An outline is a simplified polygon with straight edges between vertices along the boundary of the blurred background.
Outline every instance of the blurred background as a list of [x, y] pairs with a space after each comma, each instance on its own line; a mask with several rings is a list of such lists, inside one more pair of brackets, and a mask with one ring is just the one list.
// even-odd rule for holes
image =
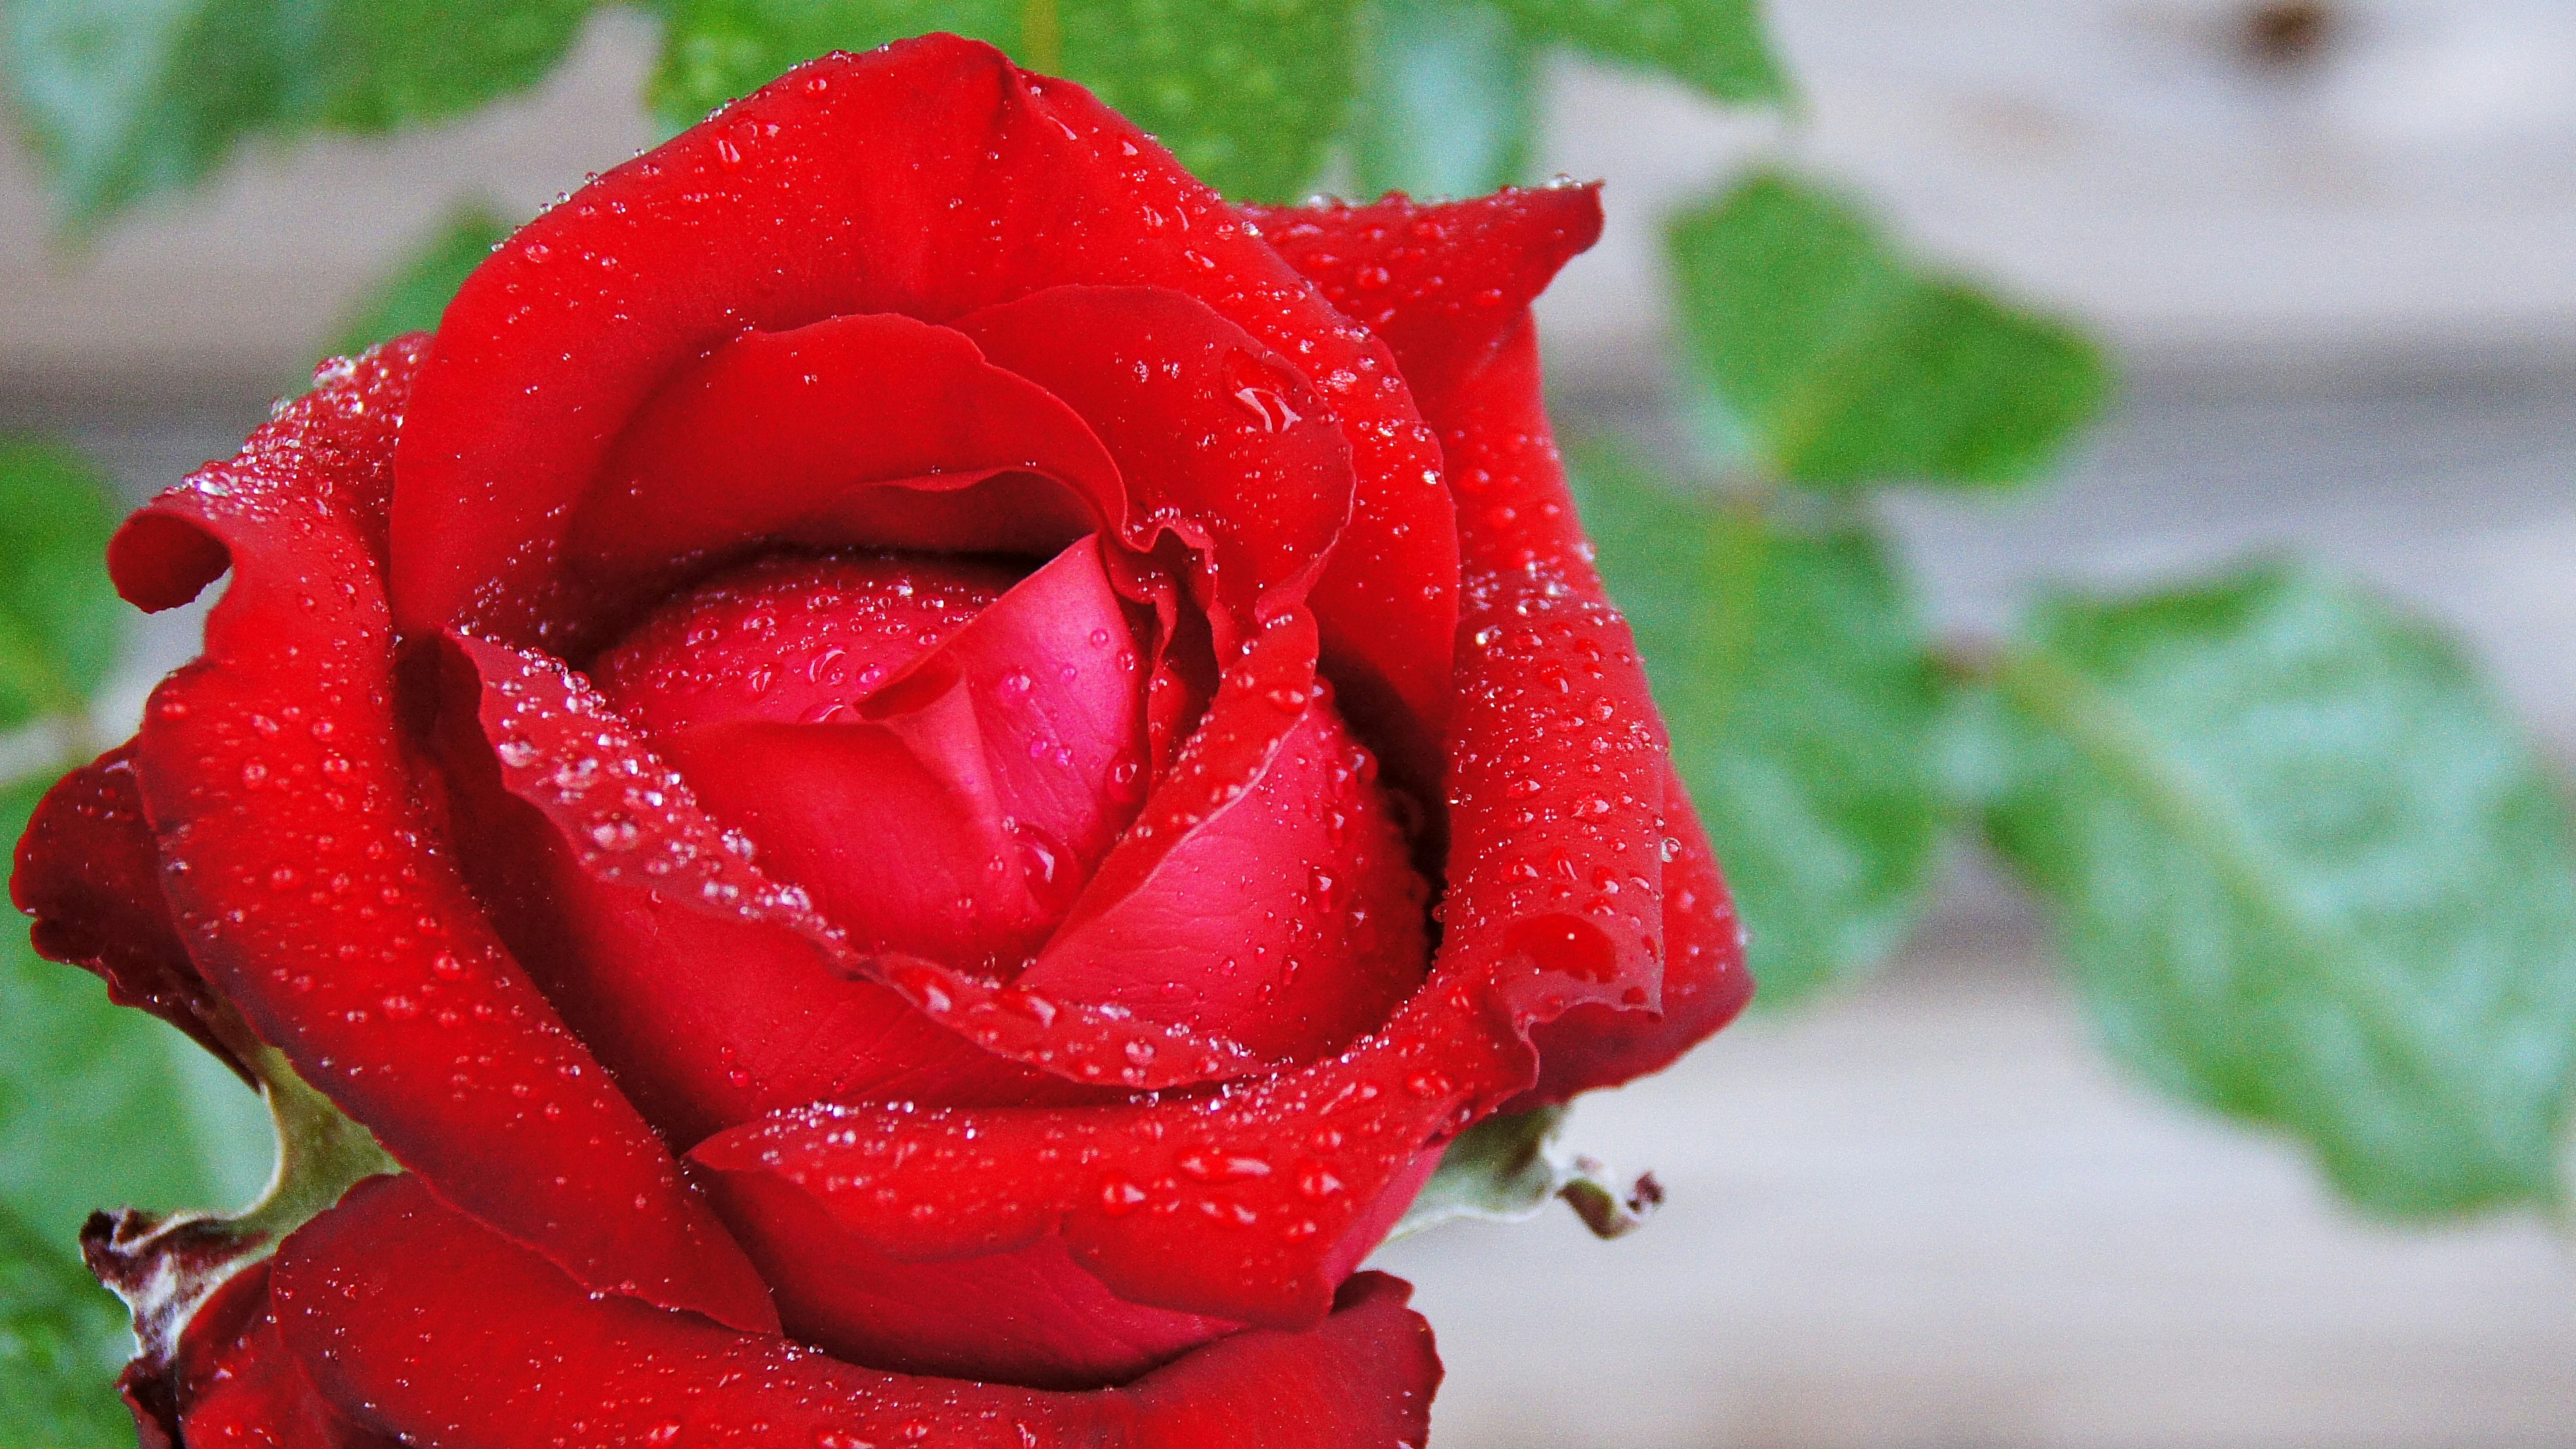
[[[2003, 635], [2045, 585], [2130, 588], [2289, 548], [2358, 578], [2462, 637], [2554, 768], [2576, 762], [2576, 9], [2559, 0], [1923, 0], [1773, 0], [1767, 19], [1797, 99], [1788, 110], [1724, 107], [1684, 85], [1558, 53], [1541, 62], [1535, 172], [1607, 179], [1611, 230], [1541, 306], [1560, 425], [1675, 461], [1696, 447], [1674, 400], [1664, 219], [1757, 156], [1860, 195], [1913, 254], [2087, 328], [2118, 371], [2110, 403], [2036, 487], [2011, 494], [1893, 486], [1868, 498], [1942, 638]], [[1738, 1025], [1665, 1076], [1578, 1107], [1569, 1140], [1624, 1169], [1655, 1169], [1670, 1202], [1638, 1235], [1597, 1244], [1561, 1209], [1524, 1224], [1455, 1223], [1391, 1246], [1378, 1261], [1415, 1282], [1450, 1369], [1434, 1418], [1441, 1447], [2531, 1445], [2576, 1442], [2576, 1252], [2540, 1211], [2397, 1225], [2347, 1207], [2296, 1144], [2160, 1096], [2105, 1055], [2033, 907], [1977, 843], [1940, 847], [1930, 903], [1880, 974]], [[0, 427], [71, 439], [136, 500], [233, 446], [461, 201], [518, 217], [665, 134], [641, 100], [662, 42], [651, 18], [597, 14], [550, 79], [475, 114], [392, 138], [258, 141], [207, 180], [66, 245], [42, 170], [25, 146], [0, 147]], [[118, 734], [155, 676], [193, 652], [194, 613], [148, 621], [101, 710]]]

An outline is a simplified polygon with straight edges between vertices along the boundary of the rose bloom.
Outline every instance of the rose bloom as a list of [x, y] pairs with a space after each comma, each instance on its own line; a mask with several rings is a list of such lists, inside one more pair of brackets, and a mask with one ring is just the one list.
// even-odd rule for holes
[[[950, 36], [817, 61], [586, 187], [505, 242], [465, 285], [438, 328], [333, 364], [243, 447], [137, 512], [108, 554], [117, 588], [145, 610], [181, 605], [229, 570], [200, 658], [158, 687], [138, 735], [54, 790], [21, 845], [13, 888], [43, 946], [242, 1063], [270, 1047], [399, 1160], [210, 1294], [166, 1303], [125, 1386], [153, 1443], [432, 1446], [1421, 1445], [1439, 1363], [1399, 1281], [1356, 1271], [1468, 1125], [1653, 1071], [1727, 1020], [1749, 995], [1732, 911], [1680, 786], [1627, 627], [1601, 591], [1543, 414], [1530, 300], [1600, 229], [1594, 189], [1566, 186], [1442, 204], [1231, 208], [1091, 95]], [[99, 1227], [92, 1261], [135, 1270]]]

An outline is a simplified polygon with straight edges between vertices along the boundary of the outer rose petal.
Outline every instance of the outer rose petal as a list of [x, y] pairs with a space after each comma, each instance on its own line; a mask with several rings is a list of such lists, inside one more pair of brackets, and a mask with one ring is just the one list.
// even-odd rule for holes
[[1440, 460], [1382, 343], [1347, 323], [1154, 142], [1074, 85], [1024, 75], [988, 46], [935, 35], [804, 66], [656, 151], [613, 170], [520, 232], [477, 271], [449, 308], [403, 442], [395, 511], [396, 618], [412, 633], [465, 624], [524, 644], [580, 624], [559, 572], [566, 521], [649, 396], [682, 367], [749, 328], [775, 333], [844, 314], [899, 312], [939, 322], [1059, 284], [1157, 285], [1192, 295], [1304, 372], [1340, 423], [1360, 483], [1352, 517], [1315, 601], [1331, 657], [1344, 669], [1345, 706], [1427, 786], [1446, 709], [1456, 576], [1453, 524], [1436, 484]]
[[10, 891], [13, 904], [33, 917], [32, 944], [45, 958], [90, 970], [106, 981], [113, 1002], [142, 1008], [180, 1028], [248, 1081], [250, 1073], [209, 1026], [218, 1007], [179, 936], [160, 883], [162, 866], [132, 768], [130, 742], [63, 778], [44, 796], [17, 847]]
[[[1636, 871], [1613, 854], [1567, 872], [1549, 861], [1549, 874], [1615, 893], [1652, 874], [1661, 882], [1656, 917], [1635, 922], [1664, 961], [1653, 988], [1643, 998], [1594, 996], [1539, 1015], [1559, 1019], [1534, 1033], [1542, 1052], [1559, 1051], [1575, 1060], [1546, 1068], [1542, 1094], [1548, 1101], [1624, 1081], [1659, 1068], [1734, 1017], [1752, 995], [1753, 980], [1743, 966], [1741, 930], [1698, 823], [1658, 740], [1651, 783], [1631, 773], [1626, 789], [1662, 801], [1657, 846], [1670, 860], [1660, 873]], [[1460, 491], [1461, 521], [1471, 560], [1470, 595], [1482, 604], [1462, 628], [1513, 637], [1529, 579], [1549, 580], [1586, 611], [1607, 611], [1545, 418], [1535, 331], [1525, 319], [1486, 363], [1449, 396], [1438, 418]], [[1616, 621], [1615, 636], [1588, 648], [1583, 637], [1498, 678], [1527, 677], [1581, 706], [1571, 714], [1597, 719], [1600, 731], [1661, 729], [1623, 621]], [[1605, 779], [1570, 753], [1580, 731], [1561, 728], [1524, 744], [1505, 727], [1486, 737], [1462, 737], [1458, 788], [1478, 789], [1476, 759], [1523, 752], [1547, 784], [1529, 803], [1543, 807], [1566, 787], [1600, 789]], [[1577, 816], [1611, 800], [1603, 824], [1628, 818], [1624, 793], [1561, 800]]]
[[968, 1449], [1206, 1449], [1253, 1444], [1266, 1449], [1388, 1449], [1421, 1445], [1439, 1371], [1426, 1324], [1402, 1308], [1403, 1286], [1378, 1274], [1354, 1280], [1331, 1320], [1304, 1334], [1240, 1333], [1122, 1388], [1067, 1394], [881, 1373], [836, 1362], [779, 1337], [737, 1333], [630, 1302], [590, 1297], [540, 1259], [448, 1212], [407, 1179], [375, 1180], [297, 1234], [283, 1249], [271, 1290], [284, 1337], [329, 1398], [357, 1419], [423, 1449], [546, 1449], [569, 1443], [613, 1449], [724, 1444], [749, 1449], [830, 1449], [934, 1443]]
[[1425, 414], [1436, 418], [1452, 389], [1487, 361], [1563, 265], [1598, 241], [1602, 224], [1598, 183], [1528, 189], [1508, 188], [1486, 197], [1439, 203], [1416, 203], [1398, 193], [1368, 206], [1240, 207], [1282, 257], [1315, 282], [1335, 306], [1387, 341]]
[[157, 605], [186, 600], [229, 560], [234, 578], [206, 624], [206, 654], [156, 689], [132, 756], [163, 864], [162, 884], [195, 962], [259, 1034], [443, 1196], [555, 1259], [588, 1285], [758, 1328], [776, 1322], [765, 1289], [656, 1137], [502, 948], [439, 841], [393, 711], [391, 634], [380, 580], [356, 508], [380, 493], [417, 352], [417, 340], [393, 344], [342, 370], [252, 435], [235, 461], [206, 468], [137, 513], [110, 547], [111, 570], [127, 598]]
[[1121, 1383], [1242, 1326], [1235, 1322], [1125, 1303], [1074, 1262], [1060, 1237], [1007, 1253], [917, 1263], [889, 1257], [842, 1229], [802, 1189], [756, 1173], [714, 1176], [710, 1190], [718, 1209], [776, 1288], [786, 1332], [854, 1364], [909, 1373], [948, 1375], [1040, 1388], [1073, 1389]]
[[[1313, 279], [1333, 303], [1385, 336], [1442, 436], [1469, 559], [1493, 577], [1534, 562], [1573, 575], [1576, 586], [1599, 596], [1593, 572], [1567, 550], [1580, 539], [1546, 422], [1526, 308], [1564, 263], [1593, 243], [1601, 227], [1597, 186], [1513, 190], [1457, 203], [1419, 204], [1397, 195], [1370, 206], [1244, 208], [1284, 257]], [[1665, 868], [1664, 970], [1659, 1014], [1602, 1004], [1581, 1005], [1533, 1033], [1542, 1050], [1542, 1081], [1521, 1106], [1559, 1100], [1656, 1070], [1734, 1017], [1751, 993], [1737, 921], [1695, 816], [1668, 766], [1663, 774], [1674, 860]]]
[[1582, 1092], [1616, 1086], [1663, 1068], [1732, 1020], [1748, 1002], [1755, 983], [1743, 964], [1743, 935], [1705, 835], [1677, 777], [1667, 780], [1667, 811], [1676, 854], [1664, 871], [1665, 963], [1659, 1014], [1585, 1004], [1533, 1029], [1531, 1037], [1540, 1057], [1541, 1078], [1528, 1094], [1504, 1110], [1515, 1111], [1565, 1101]]

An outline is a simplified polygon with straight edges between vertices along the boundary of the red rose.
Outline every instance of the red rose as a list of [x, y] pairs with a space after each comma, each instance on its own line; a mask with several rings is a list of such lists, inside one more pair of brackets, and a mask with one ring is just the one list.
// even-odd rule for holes
[[1725, 1021], [1748, 994], [1726, 898], [1680, 789], [1626, 627], [1601, 592], [1543, 418], [1528, 302], [1599, 230], [1594, 191], [1570, 186], [1439, 206], [1231, 210], [1080, 88], [1021, 73], [983, 45], [939, 36], [812, 64], [576, 194], [498, 249], [427, 336], [335, 364], [244, 447], [137, 513], [109, 554], [119, 590], [146, 610], [182, 604], [230, 568], [201, 659], [160, 686], [137, 738], [55, 790], [22, 844], [14, 888], [46, 947], [225, 1050], [236, 1019], [375, 1135], [408, 1172], [366, 1182], [199, 1308], [174, 1357], [135, 1382], [152, 1430], [210, 1443], [972, 1445], [1419, 1445], [1438, 1363], [1399, 1282], [1354, 1272], [1465, 1125], [1652, 1070]]

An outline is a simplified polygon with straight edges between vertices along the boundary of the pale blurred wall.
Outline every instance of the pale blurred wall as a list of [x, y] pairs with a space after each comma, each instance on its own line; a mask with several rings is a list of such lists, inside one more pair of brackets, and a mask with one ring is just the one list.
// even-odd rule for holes
[[[2171, 354], [2558, 351], [2576, 312], [2576, 7], [2563, 0], [2331, 0], [2316, 7], [2226, 0], [1783, 0], [1772, 17], [1805, 101], [1795, 122], [1722, 116], [1675, 87], [1560, 66], [1546, 165], [1609, 182], [1614, 225], [1606, 244], [1571, 273], [1548, 309], [1568, 364], [1617, 370], [1654, 326], [1653, 215], [1751, 150], [1776, 149], [1858, 183], [1926, 244], [2033, 295], [2090, 315], [2124, 346], [2159, 361]], [[334, 141], [257, 152], [199, 193], [124, 223], [86, 260], [48, 254], [43, 203], [27, 158], [0, 152], [0, 381], [103, 372], [237, 376], [290, 370], [324, 336], [335, 309], [463, 194], [528, 208], [653, 139], [636, 99], [654, 44], [651, 25], [632, 14], [599, 19], [570, 66], [539, 92], [464, 123], [389, 143]], [[2322, 23], [2267, 33], [2253, 17], [2312, 11]]]
[[[1571, 425], [1659, 429], [1655, 214], [1767, 150], [1856, 183], [1927, 248], [2023, 294], [2093, 318], [2129, 373], [2122, 404], [2057, 485], [2025, 502], [1902, 497], [1889, 505], [1946, 628], [1996, 629], [2040, 579], [2147, 580], [2261, 547], [2295, 547], [2356, 569], [2465, 631], [2562, 756], [2576, 747], [2576, 0], [2334, 5], [2313, 48], [2266, 61], [2242, 5], [2162, 0], [1968, 0], [1904, 5], [1775, 0], [1776, 23], [1806, 96], [1796, 125], [1712, 114], [1673, 89], [1560, 66], [1548, 165], [1610, 180], [1611, 232], [1546, 305], [1553, 372]], [[1796, 1020], [1741, 1025], [1671, 1074], [1586, 1108], [1576, 1136], [1606, 1158], [1660, 1169], [1674, 1202], [1641, 1236], [1597, 1246], [1564, 1221], [1440, 1232], [1382, 1255], [1418, 1284], [1452, 1370], [1438, 1409], [1439, 1449], [1695, 1449], [1709, 1445], [2576, 1445], [2576, 1259], [2537, 1224], [2514, 1218], [2447, 1232], [2393, 1232], [2352, 1223], [2292, 1150], [2150, 1100], [2103, 1062], [2019, 905], [1968, 857], [1921, 942], [1877, 986]], [[140, 491], [229, 445], [308, 361], [351, 295], [468, 193], [527, 209], [651, 139], [634, 99], [652, 41], [641, 22], [610, 16], [543, 93], [467, 124], [385, 145], [330, 141], [251, 158], [199, 194], [119, 227], [87, 259], [53, 256], [26, 159], [0, 150], [0, 424], [69, 427]], [[127, 697], [191, 647], [185, 618], [156, 622]]]

